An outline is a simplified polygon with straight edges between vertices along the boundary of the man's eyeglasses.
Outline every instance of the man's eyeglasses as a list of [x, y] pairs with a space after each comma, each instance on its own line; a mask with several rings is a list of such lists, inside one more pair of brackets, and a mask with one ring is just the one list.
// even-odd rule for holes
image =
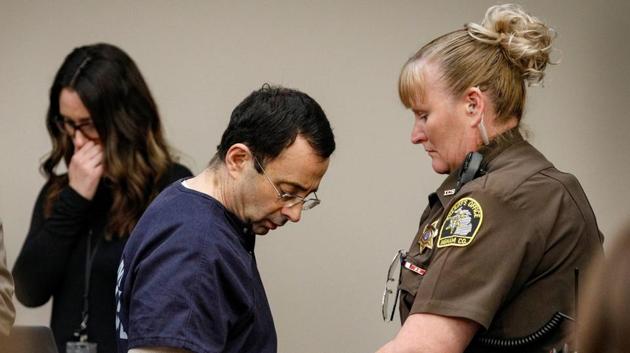
[[308, 198], [302, 197], [298, 195], [286, 193], [281, 192], [274, 182], [269, 178], [264, 169], [256, 157], [253, 158], [262, 171], [263, 174], [268, 181], [272, 186], [276, 192], [280, 201], [284, 204], [284, 207], [290, 208], [302, 202], [302, 210], [308, 210], [314, 208], [322, 202], [318, 198], [315, 192], [313, 192], [313, 198]]
[[400, 282], [400, 277], [402, 270], [402, 263], [406, 255], [405, 250], [399, 250], [394, 257], [388, 269], [385, 287], [382, 299], [382, 317], [385, 322], [392, 321], [395, 314], [400, 292], [399, 286]]
[[58, 115], [55, 121], [59, 129], [63, 132], [69, 136], [73, 138], [75, 135], [77, 130], [81, 131], [82, 135], [89, 139], [98, 139], [99, 135], [97, 130], [92, 121], [88, 121], [81, 123], [77, 124], [71, 120]]

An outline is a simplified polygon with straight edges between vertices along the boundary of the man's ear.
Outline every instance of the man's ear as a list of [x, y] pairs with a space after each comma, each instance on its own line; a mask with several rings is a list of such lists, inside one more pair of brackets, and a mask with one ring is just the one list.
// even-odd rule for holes
[[469, 118], [469, 122], [471, 127], [477, 128], [481, 122], [483, 114], [485, 110], [485, 106], [486, 98], [484, 93], [477, 87], [470, 87], [465, 93], [463, 98], [465, 106], [466, 114], [467, 118]]
[[245, 144], [241, 143], [236, 143], [231, 146], [228, 150], [225, 157], [225, 164], [229, 174], [234, 177], [238, 177], [242, 172], [248, 168], [252, 160], [252, 154], [249, 148]]

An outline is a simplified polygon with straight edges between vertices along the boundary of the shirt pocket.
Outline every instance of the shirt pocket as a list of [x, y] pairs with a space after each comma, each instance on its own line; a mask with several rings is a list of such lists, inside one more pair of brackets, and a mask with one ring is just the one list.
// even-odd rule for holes
[[416, 294], [424, 276], [428, 270], [429, 261], [433, 251], [432, 249], [425, 249], [425, 251], [421, 253], [409, 253], [404, 259], [402, 265], [402, 270], [400, 280], [400, 290], [409, 294], [415, 297]]

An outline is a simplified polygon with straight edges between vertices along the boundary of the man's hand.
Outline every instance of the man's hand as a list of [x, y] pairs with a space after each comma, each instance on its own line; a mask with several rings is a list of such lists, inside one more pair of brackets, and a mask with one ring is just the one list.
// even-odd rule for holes
[[88, 200], [92, 200], [96, 192], [100, 179], [103, 174], [103, 160], [104, 156], [102, 146], [89, 140], [86, 144], [75, 150], [74, 154], [71, 159], [70, 164], [68, 168], [69, 184], [75, 191]]

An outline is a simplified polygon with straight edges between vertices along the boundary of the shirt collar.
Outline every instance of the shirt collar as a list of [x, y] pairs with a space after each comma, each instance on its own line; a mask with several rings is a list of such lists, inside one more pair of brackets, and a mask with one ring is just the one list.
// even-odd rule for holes
[[253, 253], [255, 245], [255, 235], [250, 224], [248, 224], [240, 220], [235, 214], [230, 211], [219, 201], [210, 195], [190, 188], [182, 184], [183, 179], [180, 179], [177, 183], [177, 187], [186, 192], [191, 192], [199, 195], [212, 201], [213, 204], [217, 206], [218, 212], [222, 212], [227, 222], [232, 228], [242, 246], [249, 252]]
[[253, 231], [251, 224], [246, 223], [242, 221], [234, 214], [228, 210], [223, 206], [225, 216], [229, 222], [232, 226], [238, 236], [240, 242], [249, 253], [254, 251], [256, 236]]
[[443, 206], [447, 204], [453, 196], [455, 194], [455, 190], [459, 173], [459, 168], [453, 172], [445, 179], [436, 192], [429, 195], [429, 202], [432, 207], [435, 202], [439, 200], [442, 205]]
[[481, 147], [478, 151], [480, 153], [484, 156], [482, 167], [488, 171], [491, 170], [491, 165], [493, 160], [504, 151], [510, 147], [517, 144], [525, 141], [523, 137], [519, 131], [519, 127], [515, 127], [497, 136], [491, 141], [489, 145]]
[[[517, 127], [515, 127], [494, 138], [489, 145], [481, 147], [478, 151], [480, 153], [484, 156], [482, 167], [488, 172], [492, 166], [491, 162], [502, 152], [511, 146], [524, 141], [524, 140]], [[439, 200], [443, 208], [451, 200], [456, 191], [457, 183], [461, 171], [462, 165], [461, 165], [448, 175], [448, 176], [437, 190], [437, 191], [429, 195], [429, 204], [431, 208]]]

